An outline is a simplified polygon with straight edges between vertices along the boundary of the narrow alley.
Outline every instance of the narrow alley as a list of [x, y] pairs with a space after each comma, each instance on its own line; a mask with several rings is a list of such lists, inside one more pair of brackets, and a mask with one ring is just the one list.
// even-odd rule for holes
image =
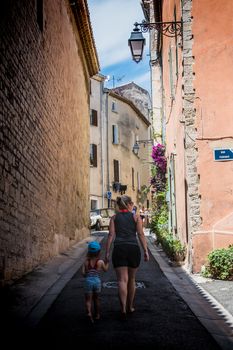
[[[226, 325], [217, 331], [225, 341], [220, 346], [211, 334], [201, 323], [165, 275], [163, 271], [169, 272], [170, 267], [165, 261], [161, 263], [158, 251], [153, 250], [154, 242], [148, 238], [148, 242], [150, 250], [150, 260], [148, 264], [142, 261], [136, 278], [137, 286], [135, 305], [136, 311], [123, 322], [120, 318], [120, 311], [117, 293], [115, 273], [111, 266], [108, 272], [103, 274], [102, 279], [101, 310], [101, 319], [91, 325], [86, 318], [84, 303], [83, 282], [80, 267], [85, 255], [87, 245], [85, 241], [76, 247], [76, 253], [71, 251], [52, 264], [50, 268], [45, 266], [46, 274], [40, 279], [41, 268], [23, 279], [8, 291], [9, 306], [5, 297], [5, 322], [4, 333], [7, 337], [9, 346], [13, 344], [17, 338], [17, 344], [30, 345], [32, 340], [36, 344], [41, 346], [46, 343], [59, 348], [62, 344], [68, 346], [78, 346], [82, 344], [88, 347], [92, 346], [102, 349], [111, 349], [131, 347], [141, 349], [191, 349], [196, 350], [203, 349], [207, 350], [230, 349], [230, 333], [228, 341], [226, 335]], [[210, 306], [206, 308], [204, 301], [197, 291], [193, 294], [191, 283], [183, 279], [183, 292], [189, 292], [190, 301], [202, 304], [206, 319], [210, 318], [214, 311]], [[104, 251], [106, 233], [97, 233], [88, 239], [96, 239], [100, 241]], [[222, 317], [218, 316], [219, 326], [223, 321]], [[36, 300], [36, 293], [41, 296]], [[55, 279], [58, 272], [59, 278]], [[14, 333], [14, 337], [9, 336]], [[24, 314], [20, 311], [24, 310]]]

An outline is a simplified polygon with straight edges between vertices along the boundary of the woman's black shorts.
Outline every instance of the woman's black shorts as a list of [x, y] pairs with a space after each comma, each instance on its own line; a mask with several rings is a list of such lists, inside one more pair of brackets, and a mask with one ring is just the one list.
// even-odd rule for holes
[[120, 244], [114, 246], [112, 256], [112, 260], [113, 266], [114, 268], [119, 267], [128, 266], [126, 267], [136, 268], [139, 266], [141, 258], [141, 252], [139, 246], [135, 245], [127, 244]]

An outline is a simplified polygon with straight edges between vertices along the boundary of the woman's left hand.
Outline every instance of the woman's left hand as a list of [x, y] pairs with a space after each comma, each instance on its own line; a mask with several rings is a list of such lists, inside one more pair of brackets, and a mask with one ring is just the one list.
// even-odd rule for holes
[[144, 261], [149, 261], [149, 255], [148, 251], [145, 251], [144, 254]]

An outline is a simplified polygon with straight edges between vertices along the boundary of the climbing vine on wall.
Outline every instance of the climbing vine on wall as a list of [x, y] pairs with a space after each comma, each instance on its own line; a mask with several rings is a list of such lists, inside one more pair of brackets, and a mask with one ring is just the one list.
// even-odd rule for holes
[[165, 146], [161, 144], [157, 143], [159, 144], [153, 146], [151, 156], [154, 162], [154, 166], [152, 170], [152, 175], [150, 181], [151, 187], [151, 191], [156, 193], [165, 191], [166, 187], [166, 174], [167, 162], [165, 154]]

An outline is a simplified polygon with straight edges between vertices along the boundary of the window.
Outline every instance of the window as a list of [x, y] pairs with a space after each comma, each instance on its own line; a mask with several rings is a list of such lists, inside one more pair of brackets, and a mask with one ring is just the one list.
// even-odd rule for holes
[[97, 145], [93, 144], [90, 144], [90, 165], [94, 166], [92, 167], [97, 167]]
[[170, 81], [170, 88], [171, 98], [174, 99], [174, 88], [173, 71], [173, 64], [172, 49], [170, 45], [169, 50], [169, 65]]
[[92, 81], [90, 79], [89, 90], [90, 95], [92, 95]]
[[[178, 45], [177, 34], [175, 31], [175, 50], [176, 66], [176, 77], [178, 80]], [[174, 19], [175, 23], [177, 21], [176, 10], [176, 5], [174, 8]]]
[[116, 112], [117, 110], [116, 106], [117, 108], [117, 106], [115, 101], [112, 101], [112, 111]]
[[169, 178], [169, 182], [170, 202], [170, 214], [169, 212], [170, 229], [172, 233], [176, 233], [177, 231], [177, 221], [176, 202], [176, 195], [175, 176], [175, 162], [174, 155], [172, 155], [170, 160], [169, 173], [168, 172]]
[[140, 175], [137, 171], [137, 188], [139, 192], [141, 189], [140, 179]]
[[92, 109], [91, 108], [90, 115], [90, 125], [97, 126], [98, 126], [98, 112], [96, 110]]
[[114, 164], [114, 182], [119, 182], [119, 161], [117, 160], [113, 160]]
[[134, 172], [134, 168], [132, 168], [132, 189], [135, 190], [135, 185]]
[[112, 125], [112, 142], [113, 144], [117, 144], [119, 143], [118, 132], [118, 126], [116, 125]]
[[97, 200], [91, 200], [91, 210], [93, 210], [97, 209], [97, 204], [98, 204]]
[[43, 31], [44, 22], [43, 7], [43, 0], [37, 0], [36, 3], [37, 20], [37, 22], [41, 31]]

